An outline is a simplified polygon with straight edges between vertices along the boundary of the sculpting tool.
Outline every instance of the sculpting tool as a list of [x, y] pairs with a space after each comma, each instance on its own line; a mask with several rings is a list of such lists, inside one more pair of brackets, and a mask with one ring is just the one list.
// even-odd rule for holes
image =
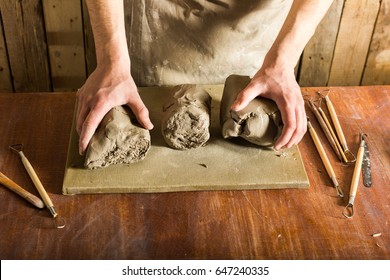
[[[364, 150], [362, 166], [363, 183], [365, 187], [372, 187], [371, 165], [370, 159], [370, 155], [367, 141], [365, 140]], [[364, 134], [363, 137], [365, 136]]]
[[322, 109], [323, 108], [319, 107], [318, 110], [319, 111], [331, 134], [333, 139], [334, 139], [336, 146], [342, 158], [345, 163], [348, 163], [348, 161], [344, 153], [343, 149], [340, 144], [338, 139], [329, 121], [325, 113]]
[[323, 131], [328, 141], [336, 154], [340, 161], [342, 161], [342, 157], [338, 148], [336, 144], [335, 140], [332, 135], [329, 128], [325, 122], [325, 121], [319, 112], [318, 108], [316, 106], [313, 102], [309, 100], [309, 107], [315, 116]]
[[347, 205], [344, 209], [343, 211], [343, 215], [347, 218], [352, 218], [354, 214], [354, 202], [356, 195], [360, 176], [363, 158], [365, 142], [364, 138], [364, 134], [360, 133], [360, 143], [358, 152], [356, 162], [352, 179], [350, 188], [349, 201]]
[[341, 188], [340, 187], [338, 182], [334, 171], [329, 160], [321, 143], [316, 132], [313, 127], [311, 123], [308, 118], [307, 124], [309, 132], [312, 138], [318, 152], [327, 172], [336, 190], [339, 197], [343, 197], [344, 195]]
[[24, 166], [26, 170], [38, 191], [44, 202], [46, 206], [49, 210], [53, 217], [55, 226], [57, 228], [61, 228], [65, 227], [65, 220], [55, 211], [54, 206], [51, 200], [43, 186], [36, 173], [32, 166], [25, 155], [24, 154], [22, 150], [23, 146], [22, 144], [17, 144], [15, 145], [11, 145], [10, 148], [15, 151], [19, 155]]
[[356, 159], [353, 153], [348, 149], [346, 140], [340, 124], [335, 110], [331, 101], [328, 95], [327, 95], [323, 98], [325, 98], [327, 107], [332, 120], [341, 145], [342, 147], [348, 163], [351, 163], [356, 161]]
[[42, 200], [24, 189], [16, 183], [1, 172], [0, 173], [0, 183], [23, 198], [25, 199], [36, 207], [41, 209], [45, 207], [45, 206]]

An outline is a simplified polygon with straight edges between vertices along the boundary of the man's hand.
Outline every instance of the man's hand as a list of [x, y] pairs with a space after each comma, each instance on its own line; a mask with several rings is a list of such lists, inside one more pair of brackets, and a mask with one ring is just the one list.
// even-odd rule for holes
[[303, 99], [294, 75], [294, 68], [306, 44], [314, 33], [317, 26], [334, 0], [294, 0], [289, 13], [276, 39], [271, 48], [268, 52], [260, 69], [255, 75], [250, 83], [239, 95], [236, 101], [232, 106], [232, 110], [242, 110], [251, 100], [260, 95], [274, 100], [281, 112], [282, 119], [284, 126], [282, 133], [274, 145], [275, 149], [279, 149], [284, 147], [288, 148], [298, 143], [302, 138], [307, 128], [307, 122]]
[[262, 96], [274, 100], [279, 108], [284, 126], [281, 134], [274, 145], [275, 149], [285, 148], [289, 148], [299, 142], [305, 134], [307, 127], [306, 113], [305, 112], [304, 103], [299, 86], [295, 79], [293, 69], [280, 69], [273, 67], [268, 68], [261, 68], [256, 74], [248, 85], [238, 96], [235, 102], [232, 106], [232, 110], [239, 111], [245, 108], [249, 103], [251, 101], [258, 96]]
[[103, 118], [110, 109], [116, 106], [126, 104], [132, 110], [140, 124], [147, 129], [152, 129], [153, 126], [149, 118], [149, 113], [140, 97], [133, 79], [130, 74], [129, 66], [115, 66], [111, 65], [107, 66], [97, 67], [77, 93], [77, 97], [78, 105], [76, 119], [76, 129], [80, 136], [79, 143], [79, 153], [83, 154], [87, 147], [89, 142], [98, 126]]
[[97, 67], [77, 93], [77, 97], [78, 105], [76, 119], [76, 129], [80, 136], [79, 143], [79, 154], [84, 153], [96, 129], [107, 112], [112, 108], [119, 105], [125, 105], [129, 106], [142, 126], [147, 129], [152, 129], [153, 126], [149, 118], [149, 113], [142, 101], [139, 95], [134, 81], [130, 73], [130, 60], [128, 52], [124, 22], [123, 0], [110, 1], [100, 0], [86, 0], [87, 5], [91, 21], [96, 49]]

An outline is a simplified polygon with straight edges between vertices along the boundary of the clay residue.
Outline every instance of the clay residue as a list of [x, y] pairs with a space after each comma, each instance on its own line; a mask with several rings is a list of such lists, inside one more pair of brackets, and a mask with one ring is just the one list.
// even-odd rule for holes
[[166, 143], [173, 148], [181, 150], [196, 148], [204, 145], [210, 137], [209, 131], [210, 121], [210, 116], [211, 96], [199, 85], [193, 85], [188, 84], [184, 85], [175, 86], [170, 93], [170, 96], [163, 108], [163, 114], [161, 128], [162, 134]]
[[246, 108], [237, 112], [230, 109], [238, 94], [247, 86], [250, 81], [248, 76], [231, 75], [226, 80], [220, 110], [220, 117], [222, 129], [222, 134], [224, 138], [240, 137], [254, 144], [265, 147], [273, 145], [276, 139], [280, 134], [282, 129], [282, 125], [280, 112], [275, 102], [269, 99], [258, 97], [251, 101]]
[[117, 106], [110, 110], [103, 119], [101, 123], [92, 138], [88, 147], [84, 164], [86, 168], [91, 169], [106, 167], [113, 164], [126, 164], [135, 162], [144, 159], [151, 145], [150, 135], [149, 131], [139, 126], [133, 114], [129, 108], [122, 106]]

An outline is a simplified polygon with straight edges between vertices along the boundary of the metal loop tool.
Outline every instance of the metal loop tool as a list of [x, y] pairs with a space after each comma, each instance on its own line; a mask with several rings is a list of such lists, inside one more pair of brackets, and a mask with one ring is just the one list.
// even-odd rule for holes
[[23, 152], [23, 144], [15, 144], [8, 147], [19, 155], [24, 166], [31, 179], [32, 180], [44, 203], [49, 210], [54, 220], [54, 224], [56, 228], [64, 228], [65, 226], [65, 221], [63, 217], [62, 217], [55, 211], [54, 206], [50, 198], [36, 173], [31, 164]]

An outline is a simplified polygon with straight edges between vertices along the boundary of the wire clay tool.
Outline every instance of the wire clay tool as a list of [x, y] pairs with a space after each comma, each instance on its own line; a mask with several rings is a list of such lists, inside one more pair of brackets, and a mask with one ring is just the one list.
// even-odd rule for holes
[[352, 163], [356, 161], [356, 159], [353, 153], [348, 149], [346, 140], [339, 121], [336, 112], [332, 103], [328, 95], [325, 95], [326, 104], [333, 123], [338, 137], [344, 153], [347, 160], [347, 163]]
[[346, 218], [352, 218], [354, 214], [354, 202], [356, 195], [359, 181], [362, 164], [364, 151], [365, 142], [364, 138], [364, 134], [360, 133], [360, 143], [359, 147], [356, 161], [352, 179], [350, 189], [349, 197], [349, 201], [347, 205], [344, 209], [343, 214]]
[[1, 172], [0, 173], [0, 183], [23, 198], [25, 199], [36, 207], [41, 209], [45, 207], [44, 203], [41, 199], [27, 191], [20, 186]]
[[43, 186], [35, 171], [27, 158], [24, 154], [22, 150], [23, 146], [22, 144], [14, 144], [16, 145], [12, 145], [9, 147], [19, 155], [24, 166], [35, 186], [43, 200], [46, 206], [49, 210], [53, 217], [55, 226], [57, 228], [64, 228], [65, 226], [65, 221], [55, 210], [52, 202], [46, 191]]
[[339, 197], [343, 197], [344, 195], [341, 188], [340, 187], [338, 182], [334, 171], [329, 160], [321, 143], [318, 136], [309, 119], [308, 119], [307, 123], [309, 132], [312, 138], [314, 143], [323, 163], [328, 174], [336, 190]]

